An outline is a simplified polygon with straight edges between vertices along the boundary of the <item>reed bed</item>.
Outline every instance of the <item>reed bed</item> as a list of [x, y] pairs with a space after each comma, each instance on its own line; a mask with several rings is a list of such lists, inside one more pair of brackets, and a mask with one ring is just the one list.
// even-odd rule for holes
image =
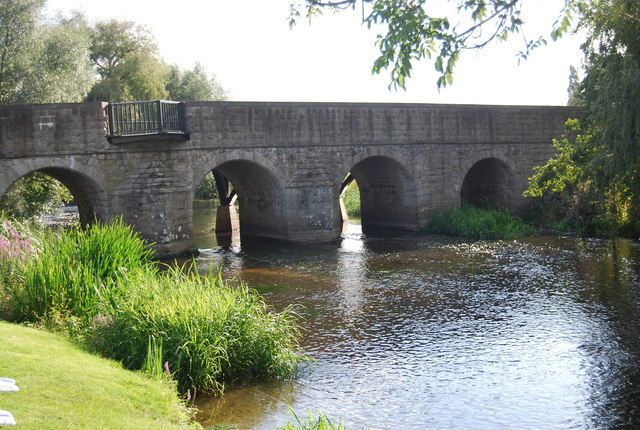
[[295, 315], [290, 309], [280, 313], [271, 311], [257, 293], [242, 285], [232, 285], [224, 281], [219, 274], [201, 276], [194, 270], [175, 268], [160, 272], [145, 242], [120, 220], [107, 225], [96, 224], [86, 229], [76, 229], [43, 235], [42, 246], [16, 257], [0, 254], [0, 274], [11, 272], [11, 276], [3, 276], [0, 293], [4, 305], [0, 307], [0, 317], [15, 322], [30, 322], [65, 331], [74, 339], [108, 357], [120, 360], [128, 369], [143, 370], [153, 375], [168, 374], [177, 380], [181, 392], [204, 391], [220, 395], [227, 384], [269, 379], [281, 379], [294, 375], [298, 364], [305, 359], [297, 345], [298, 328]]
[[477, 208], [469, 206], [435, 213], [430, 219], [424, 230], [429, 233], [442, 234], [474, 239], [501, 239], [508, 240], [531, 235], [535, 233], [534, 229], [509, 213], [501, 210], [490, 210]]
[[127, 277], [127, 285], [133, 286], [124, 300], [115, 307], [105, 323], [96, 329], [95, 338], [96, 347], [102, 354], [120, 361], [129, 369], [141, 369], [154, 349], [149, 347], [150, 337], [162, 345], [162, 359], [169, 371], [177, 381], [182, 392], [195, 389], [217, 394], [222, 393], [225, 384], [265, 380], [282, 379], [294, 374], [302, 357], [296, 341], [298, 333], [295, 314], [289, 310], [279, 313], [271, 312], [258, 294], [243, 285], [230, 286], [219, 274], [202, 275], [173, 268], [160, 274], [149, 272], [136, 272]]
[[80, 318], [90, 318], [104, 311], [105, 305], [114, 306], [123, 295], [127, 287], [121, 280], [127, 272], [138, 270], [154, 272], [152, 253], [141, 238], [119, 219], [108, 225], [95, 224], [86, 229], [76, 228], [59, 233], [51, 232], [42, 233], [42, 246], [38, 253], [25, 260], [22, 268], [13, 285], [9, 286], [11, 299], [12, 320], [37, 322], [50, 316], [54, 313], [58, 315], [68, 315]]

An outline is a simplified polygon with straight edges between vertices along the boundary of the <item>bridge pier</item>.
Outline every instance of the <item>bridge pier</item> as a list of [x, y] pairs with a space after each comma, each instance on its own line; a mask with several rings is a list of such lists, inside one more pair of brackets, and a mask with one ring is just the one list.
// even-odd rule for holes
[[238, 213], [236, 206], [232, 204], [232, 205], [219, 205], [216, 212], [216, 220], [215, 231], [216, 235], [231, 235], [235, 231], [239, 231], [240, 226]]
[[193, 246], [192, 201], [191, 183], [179, 173], [184, 169], [173, 160], [151, 161], [145, 161], [143, 153], [138, 159], [131, 160], [131, 164], [136, 166], [116, 188], [111, 197], [114, 214], [121, 214], [126, 222], [130, 224], [147, 242], [152, 243], [158, 258], [183, 254], [191, 251]]

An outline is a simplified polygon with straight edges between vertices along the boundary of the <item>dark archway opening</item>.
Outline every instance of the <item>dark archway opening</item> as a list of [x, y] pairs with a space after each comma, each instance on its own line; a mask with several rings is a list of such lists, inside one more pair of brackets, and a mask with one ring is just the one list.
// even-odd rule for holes
[[[219, 165], [208, 174], [201, 183], [197, 190], [203, 189], [203, 182], [212, 192], [208, 193], [209, 202], [206, 206], [211, 214], [205, 229], [215, 232], [217, 245], [224, 246], [236, 245], [236, 237], [245, 242], [254, 238], [286, 239], [286, 227], [284, 196], [282, 188], [276, 177], [266, 168], [254, 162], [246, 160], [232, 160]], [[196, 231], [195, 246], [200, 248], [214, 245], [210, 239], [206, 244], [199, 241], [203, 228], [200, 216], [202, 210], [198, 205], [204, 205], [196, 199], [204, 193], [198, 192], [194, 201], [194, 231]], [[215, 211], [215, 221], [212, 219]]]
[[[351, 176], [358, 186], [360, 199], [360, 214], [363, 232], [374, 233], [381, 230], [394, 229], [412, 230], [416, 228], [416, 214], [415, 185], [405, 168], [398, 162], [390, 158], [382, 156], [372, 156], [361, 161], [354, 165], [345, 181]], [[343, 183], [341, 194], [349, 184]]]
[[505, 209], [510, 207], [513, 201], [514, 188], [514, 183], [513, 174], [510, 168], [502, 161], [496, 158], [488, 158], [480, 161], [473, 165], [466, 175], [463, 181], [460, 194], [461, 198], [461, 204], [488, 209]]
[[97, 220], [104, 221], [107, 217], [107, 212], [103, 194], [96, 183], [85, 175], [66, 168], [51, 167], [36, 170], [25, 175], [15, 181], [0, 200], [0, 208], [10, 216], [21, 218], [25, 218], [42, 215], [44, 213], [58, 210], [64, 205], [71, 207], [77, 207], [78, 220], [81, 226], [88, 226]]

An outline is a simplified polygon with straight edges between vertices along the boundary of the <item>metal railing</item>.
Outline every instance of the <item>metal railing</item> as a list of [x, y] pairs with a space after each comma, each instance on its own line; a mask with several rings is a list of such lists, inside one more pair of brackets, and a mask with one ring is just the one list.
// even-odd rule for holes
[[184, 103], [169, 101], [157, 100], [153, 101], [141, 101], [109, 103], [107, 107], [108, 137], [124, 137], [160, 134], [187, 134], [185, 119], [185, 112]]

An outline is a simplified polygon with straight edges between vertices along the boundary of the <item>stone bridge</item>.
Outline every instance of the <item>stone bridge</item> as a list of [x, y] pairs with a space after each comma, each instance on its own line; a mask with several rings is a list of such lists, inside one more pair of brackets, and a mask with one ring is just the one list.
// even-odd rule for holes
[[208, 172], [216, 169], [229, 179], [238, 195], [241, 236], [301, 242], [330, 241], [340, 237], [342, 222], [339, 199], [344, 179], [350, 172], [360, 186], [363, 228], [421, 229], [433, 211], [460, 206], [463, 202], [521, 209], [527, 204], [522, 195], [533, 167], [543, 163], [554, 153], [550, 141], [561, 134], [566, 119], [580, 115], [576, 108], [548, 107], [413, 104], [275, 103], [237, 102], [187, 102], [182, 106], [189, 139], [178, 139], [165, 135], [148, 136], [116, 144], [108, 141], [105, 103], [0, 106], [0, 196], [19, 178], [37, 170], [64, 182], [76, 199], [83, 223], [121, 216], [150, 242], [155, 242], [158, 255], [175, 255], [193, 248], [192, 208], [195, 189]]

